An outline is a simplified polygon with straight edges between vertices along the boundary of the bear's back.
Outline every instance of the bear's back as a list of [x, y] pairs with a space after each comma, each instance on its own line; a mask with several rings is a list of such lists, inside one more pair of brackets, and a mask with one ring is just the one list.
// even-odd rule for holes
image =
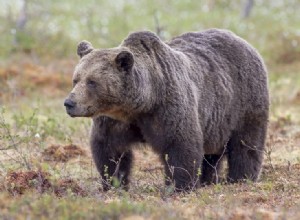
[[254, 94], [255, 97], [259, 93], [266, 99], [268, 99], [267, 76], [267, 72], [263, 60], [257, 51], [247, 42], [230, 31], [217, 29], [210, 29], [202, 32], [189, 32], [174, 38], [170, 42], [166, 43], [175, 51], [179, 51], [189, 58], [193, 70], [190, 72], [190, 76], [195, 82], [199, 81], [199, 76], [201, 81], [205, 81], [205, 77], [209, 81], [219, 81], [223, 82], [225, 87], [231, 87], [236, 95], [240, 93], [244, 93], [245, 102], [251, 98], [254, 103], [256, 99], [252, 99], [250, 94]]
[[262, 64], [261, 68], [264, 68], [262, 59], [255, 49], [248, 43], [233, 33], [227, 30], [217, 29], [210, 29], [205, 31], [197, 32], [190, 32], [186, 33], [174, 38], [170, 42], [166, 43], [172, 48], [178, 51], [180, 51], [193, 58], [195, 57], [199, 57], [208, 59], [212, 59], [216, 61], [222, 61], [230, 63], [230, 65], [235, 65], [239, 67], [245, 63], [249, 62], [249, 58], [253, 59], [257, 62]]

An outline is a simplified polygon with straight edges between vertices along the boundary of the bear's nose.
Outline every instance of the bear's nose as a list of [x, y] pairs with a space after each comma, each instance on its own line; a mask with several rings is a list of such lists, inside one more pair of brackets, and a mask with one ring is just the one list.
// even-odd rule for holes
[[66, 99], [64, 102], [64, 106], [69, 109], [74, 108], [76, 105], [77, 104], [73, 101], [69, 99]]

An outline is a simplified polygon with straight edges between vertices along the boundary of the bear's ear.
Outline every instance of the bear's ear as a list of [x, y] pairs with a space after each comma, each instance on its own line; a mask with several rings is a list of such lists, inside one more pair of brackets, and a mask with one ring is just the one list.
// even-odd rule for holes
[[134, 58], [132, 53], [128, 51], [122, 51], [116, 56], [115, 61], [116, 65], [118, 70], [122, 72], [129, 72], [133, 66], [134, 62]]
[[81, 58], [89, 53], [94, 49], [91, 43], [87, 41], [83, 40], [85, 41], [83, 41], [78, 44], [77, 51], [78, 56], [80, 56], [80, 58]]

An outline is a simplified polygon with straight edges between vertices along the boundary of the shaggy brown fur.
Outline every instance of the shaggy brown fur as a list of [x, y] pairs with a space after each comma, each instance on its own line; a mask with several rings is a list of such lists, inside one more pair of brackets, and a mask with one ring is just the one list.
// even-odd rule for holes
[[221, 165], [221, 156], [227, 154], [228, 164], [228, 181], [234, 182], [246, 179], [257, 181], [261, 168], [268, 120], [269, 100], [266, 69], [260, 55], [245, 41], [228, 31], [213, 29], [201, 32], [184, 34], [173, 39], [167, 43], [162, 42], [153, 32], [136, 32], [129, 35], [118, 48], [94, 50], [89, 42], [84, 41], [78, 45], [78, 54], [81, 59], [74, 72], [74, 88], [65, 102], [68, 114], [74, 117], [92, 117], [94, 121], [91, 136], [91, 147], [95, 163], [103, 179], [104, 188], [109, 190], [111, 176], [117, 177], [123, 185], [127, 186], [132, 162], [132, 145], [141, 142], [146, 142], [160, 155], [165, 166], [166, 184], [174, 183], [177, 190], [191, 189], [199, 185], [199, 172], [201, 168], [201, 183], [206, 184], [214, 183], [216, 172]]

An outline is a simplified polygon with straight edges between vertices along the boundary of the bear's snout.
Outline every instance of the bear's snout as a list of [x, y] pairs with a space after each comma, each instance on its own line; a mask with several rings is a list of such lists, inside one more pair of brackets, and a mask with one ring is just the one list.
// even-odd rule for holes
[[65, 100], [64, 105], [66, 107], [67, 111], [72, 109], [76, 106], [76, 102], [75, 102], [68, 98], [68, 99]]

